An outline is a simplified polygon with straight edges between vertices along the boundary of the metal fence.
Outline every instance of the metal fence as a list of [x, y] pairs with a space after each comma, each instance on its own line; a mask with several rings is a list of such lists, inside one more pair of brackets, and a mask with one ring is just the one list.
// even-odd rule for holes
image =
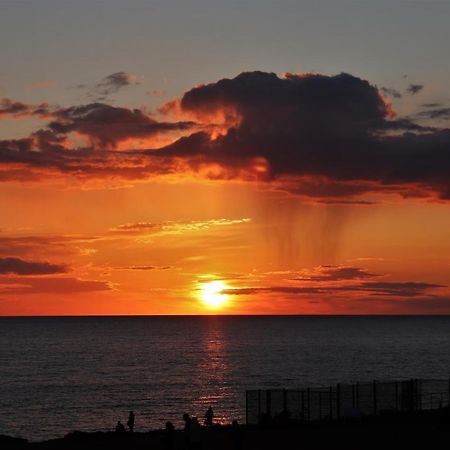
[[327, 387], [311, 388], [293, 390], [289, 389], [251, 390], [246, 391], [246, 420], [248, 424], [258, 424], [263, 419], [287, 418], [302, 421], [313, 421], [329, 419], [354, 418], [371, 415], [377, 415], [384, 412], [403, 412], [436, 409], [450, 405], [450, 379], [444, 380], [425, 380], [414, 379], [403, 381], [375, 381], [368, 383], [338, 384]]

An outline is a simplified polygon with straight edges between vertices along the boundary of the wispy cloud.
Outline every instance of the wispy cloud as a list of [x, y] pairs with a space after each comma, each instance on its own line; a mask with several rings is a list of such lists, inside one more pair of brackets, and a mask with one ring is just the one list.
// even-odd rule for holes
[[113, 267], [114, 270], [120, 270], [141, 271], [150, 271], [165, 270], [169, 270], [175, 268], [172, 266], [168, 265], [164, 266], [146, 265], [131, 265], [133, 266]]
[[437, 119], [446, 120], [450, 118], [450, 108], [446, 107], [441, 107], [439, 108], [435, 108], [424, 110], [426, 111], [421, 111], [418, 115], [419, 118], [432, 119]]
[[0, 100], [0, 118], [3, 116], [12, 116], [18, 118], [35, 115], [42, 118], [46, 118], [51, 115], [52, 109], [48, 103], [43, 103], [36, 105], [27, 104], [20, 101], [8, 98], [4, 98]]
[[105, 77], [98, 83], [92, 88], [88, 95], [94, 97], [102, 101], [106, 100], [109, 96], [116, 93], [120, 90], [132, 85], [138, 85], [139, 83], [136, 75], [122, 71], [118, 71]]
[[19, 295], [32, 294], [39, 294], [43, 293], [50, 294], [69, 294], [99, 291], [105, 291], [113, 289], [108, 282], [93, 280], [86, 280], [70, 277], [0, 277], [0, 295], [5, 294]]
[[410, 95], [415, 95], [424, 89], [424, 85], [422, 84], [410, 84], [406, 90]]
[[382, 87], [381, 89], [383, 93], [392, 97], [398, 99], [402, 98], [402, 94], [397, 90], [393, 88]]
[[355, 280], [382, 276], [381, 275], [372, 273], [365, 269], [359, 267], [341, 266], [319, 266], [311, 271], [307, 271], [292, 280], [313, 281], [328, 281]]
[[187, 232], [205, 230], [217, 227], [236, 225], [249, 223], [252, 220], [248, 218], [230, 219], [220, 218], [222, 219], [214, 219], [203, 221], [171, 222], [151, 223], [153, 222], [139, 222], [122, 224], [110, 229], [110, 232], [122, 234], [152, 234], [156, 233], [173, 234], [181, 234]]

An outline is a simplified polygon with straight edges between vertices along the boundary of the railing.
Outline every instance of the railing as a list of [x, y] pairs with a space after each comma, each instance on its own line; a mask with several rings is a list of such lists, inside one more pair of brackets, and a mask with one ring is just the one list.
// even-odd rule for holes
[[402, 412], [438, 409], [450, 405], [450, 379], [444, 380], [423, 380], [414, 379], [403, 381], [374, 381], [370, 383], [340, 384], [327, 387], [311, 388], [293, 390], [289, 389], [253, 390], [246, 391], [246, 420], [248, 424], [256, 424], [266, 419], [286, 419], [304, 421], [330, 420], [344, 418], [355, 418], [364, 416], [375, 415], [385, 412]]

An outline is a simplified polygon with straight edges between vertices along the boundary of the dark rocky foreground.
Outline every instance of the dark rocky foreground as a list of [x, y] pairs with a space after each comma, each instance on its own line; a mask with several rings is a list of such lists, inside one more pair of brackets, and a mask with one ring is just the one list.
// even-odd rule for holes
[[342, 421], [301, 424], [288, 423], [268, 424], [264, 427], [230, 426], [215, 426], [211, 428], [203, 428], [198, 436], [190, 444], [185, 441], [185, 434], [181, 431], [176, 431], [171, 435], [167, 435], [162, 429], [143, 433], [129, 433], [119, 434], [111, 432], [98, 432], [94, 433], [74, 432], [62, 438], [42, 442], [30, 443], [22, 439], [0, 436], [0, 448], [20, 450], [66, 450], [103, 449], [120, 450], [124, 449], [169, 450], [200, 450], [215, 449], [219, 450], [288, 449], [331, 449], [340, 448], [348, 450], [395, 448], [404, 449], [416, 447], [424, 449], [439, 448], [450, 448], [450, 410], [446, 408], [438, 411], [422, 412], [410, 414], [383, 415], [356, 421]]

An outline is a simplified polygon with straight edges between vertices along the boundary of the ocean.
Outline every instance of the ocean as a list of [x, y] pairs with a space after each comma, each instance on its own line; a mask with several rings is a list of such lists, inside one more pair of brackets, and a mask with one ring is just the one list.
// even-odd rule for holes
[[136, 415], [136, 431], [162, 428], [168, 419], [180, 427], [182, 414], [186, 412], [203, 419], [207, 406], [212, 405], [217, 421], [245, 420], [245, 389], [290, 388], [327, 385], [331, 383], [414, 378], [448, 378], [450, 374], [450, 317], [310, 316], [218, 316], [144, 317], [106, 317], [0, 318], [0, 433], [37, 440], [60, 437], [73, 430], [112, 430], [120, 418], [124, 424], [131, 409]]

